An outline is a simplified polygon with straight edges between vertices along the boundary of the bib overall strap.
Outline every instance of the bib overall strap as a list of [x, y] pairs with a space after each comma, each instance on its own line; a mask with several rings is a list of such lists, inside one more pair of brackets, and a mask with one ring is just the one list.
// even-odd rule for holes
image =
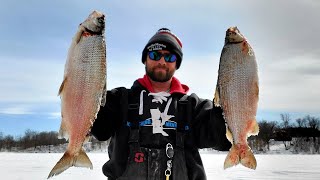
[[121, 105], [122, 118], [123, 124], [126, 124], [127, 123], [128, 115], [128, 90], [126, 88], [122, 87], [119, 90], [121, 91], [121, 95], [122, 94], [120, 103]]
[[129, 146], [132, 146], [133, 149], [132, 150], [136, 152], [141, 152], [140, 145], [139, 141], [140, 129], [137, 113], [139, 108], [139, 105], [138, 104], [129, 102], [128, 105], [128, 117], [130, 117], [130, 121], [131, 122], [127, 121], [127, 124], [130, 123], [129, 127], [130, 129], [130, 133], [128, 141]]
[[131, 146], [133, 151], [138, 152], [140, 152], [141, 151], [139, 141], [139, 129], [136, 129], [130, 128], [130, 133], [128, 142], [129, 146]]
[[188, 105], [187, 95], [185, 95], [178, 101], [174, 101], [177, 102], [177, 110], [178, 108], [177, 117], [177, 122], [176, 141], [176, 146], [179, 148], [184, 149], [184, 141], [185, 133], [189, 128], [188, 123], [188, 119], [191, 114], [187, 109]]

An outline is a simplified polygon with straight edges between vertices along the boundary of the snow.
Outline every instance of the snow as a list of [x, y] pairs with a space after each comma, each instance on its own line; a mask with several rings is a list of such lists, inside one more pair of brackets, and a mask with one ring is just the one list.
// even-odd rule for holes
[[[257, 180], [261, 179], [284, 180], [298, 179], [309, 180], [313, 179], [317, 180], [320, 179], [320, 155], [316, 155], [268, 154], [257, 154], [255, 155], [258, 165], [256, 170], [252, 170], [239, 165], [223, 171], [223, 164], [226, 154], [227, 153], [212, 153], [205, 151], [201, 151], [202, 160], [207, 174], [208, 180], [217, 179], [221, 180], [228, 179], [253, 179]], [[2, 152], [0, 155], [1, 159], [0, 164], [0, 169], [1, 179], [8, 180], [42, 180], [46, 179], [50, 171], [57, 161], [62, 157], [62, 153], [12, 153]], [[86, 180], [90, 179], [101, 180], [105, 180], [106, 178], [102, 173], [101, 168], [104, 163], [108, 160], [108, 156], [106, 152], [102, 153], [96, 153], [90, 152], [88, 155], [93, 163], [93, 170], [82, 168], [71, 167], [59, 175], [51, 178], [53, 180], [71, 180], [75, 179], [80, 180]]]

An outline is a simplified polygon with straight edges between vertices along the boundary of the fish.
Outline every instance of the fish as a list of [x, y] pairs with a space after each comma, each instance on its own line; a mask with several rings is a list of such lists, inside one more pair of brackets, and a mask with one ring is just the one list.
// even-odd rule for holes
[[105, 30], [105, 15], [101, 12], [94, 10], [78, 27], [78, 29], [73, 38], [69, 49], [64, 71], [63, 81], [59, 89], [59, 93], [61, 101], [61, 124], [59, 132], [59, 138], [64, 138], [69, 140], [67, 148], [61, 159], [56, 164], [48, 175], [48, 179], [53, 176], [58, 175], [70, 167], [86, 167], [92, 169], [93, 167], [92, 163], [82, 146], [89, 138], [90, 131], [99, 111], [100, 107], [105, 105], [106, 97], [106, 88], [107, 84], [106, 79], [106, 67], [107, 63], [106, 58], [106, 45], [104, 32]]
[[232, 145], [224, 162], [224, 170], [240, 163], [244, 166], [251, 169], [256, 169], [257, 163], [252, 151], [248, 144], [247, 139], [250, 136], [259, 134], [259, 127], [256, 118], [259, 96], [259, 87], [258, 68], [255, 54], [252, 47], [245, 36], [241, 33], [237, 27], [229, 27], [226, 32], [225, 41], [220, 58], [217, 84], [214, 99], [215, 106], [220, 106], [223, 111], [223, 116], [226, 122], [226, 134], [227, 138], [232, 144]]

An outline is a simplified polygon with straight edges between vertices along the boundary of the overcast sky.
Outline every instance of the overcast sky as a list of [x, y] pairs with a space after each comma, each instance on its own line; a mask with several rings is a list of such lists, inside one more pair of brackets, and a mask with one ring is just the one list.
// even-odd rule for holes
[[167, 27], [180, 38], [183, 44], [184, 57], [181, 68], [176, 72], [176, 77], [183, 83], [190, 87], [190, 93], [197, 93], [199, 97], [212, 99], [216, 84], [218, 67], [220, 55], [224, 42], [225, 31], [231, 26], [237, 26], [247, 39], [254, 49], [258, 64], [260, 83], [260, 99], [257, 120], [280, 120], [280, 113], [289, 113], [293, 119], [307, 115], [320, 117], [320, 22], [320, 2], [316, 0], [245, 0], [239, 1], [223, 0], [219, 1], [211, 0], [199, 0], [195, 1], [179, 0], [146, 1], [142, 0], [54, 0], [30, 0], [26, 1], [10, 0], [2, 0], [0, 8], [0, 65], [0, 132], [7, 134], [23, 134], [26, 129], [33, 129], [39, 131], [58, 130], [60, 123], [60, 99], [57, 95], [63, 76], [64, 66], [71, 41], [80, 23], [94, 10], [98, 10], [106, 14], [107, 70], [108, 90], [120, 86], [131, 87], [134, 80], [144, 75], [144, 67], [141, 61], [141, 53], [144, 46], [152, 35], [160, 28]]

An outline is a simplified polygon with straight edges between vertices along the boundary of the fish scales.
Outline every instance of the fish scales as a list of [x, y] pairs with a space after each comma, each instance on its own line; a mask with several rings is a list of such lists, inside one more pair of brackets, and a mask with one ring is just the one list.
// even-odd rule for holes
[[[252, 56], [246, 57], [242, 52], [241, 47], [236, 44], [231, 44], [226, 46], [228, 52], [221, 58], [226, 59], [230, 59], [233, 61], [221, 61], [220, 72], [219, 70], [220, 77], [219, 75], [220, 96], [226, 99], [221, 99], [222, 103], [229, 103], [222, 106], [226, 109], [224, 109], [224, 115], [230, 129], [234, 136], [235, 143], [239, 143], [240, 138], [238, 136], [240, 135], [239, 131], [243, 132], [246, 124], [241, 122], [251, 119], [255, 119], [252, 115], [256, 114], [253, 112], [256, 102], [252, 101], [255, 95], [250, 92], [253, 92], [247, 89], [250, 88], [254, 88], [255, 79], [257, 79], [257, 75], [255, 71], [257, 68], [256, 62]], [[232, 55], [237, 55], [237, 58], [232, 58]]]
[[232, 27], [227, 30], [226, 37], [226, 41], [221, 54], [218, 75], [217, 90], [215, 96], [215, 104], [222, 107], [225, 119], [227, 123], [227, 136], [229, 140], [233, 145], [225, 161], [225, 168], [227, 168], [240, 163], [247, 167], [254, 169], [256, 168], [256, 161], [247, 142], [247, 138], [251, 135], [256, 135], [258, 132], [258, 126], [256, 120], [256, 115], [258, 100], [259, 89], [257, 67], [256, 59], [253, 50], [246, 39], [236, 27]]
[[61, 112], [62, 118], [59, 136], [64, 138], [69, 139], [67, 149], [63, 156], [53, 168], [49, 174], [48, 178], [61, 173], [72, 166], [81, 167], [87, 167], [92, 169], [92, 163], [82, 147], [87, 138], [101, 105], [104, 106], [106, 94], [106, 47], [104, 35], [105, 24], [104, 15], [97, 11], [93, 11], [85, 21], [81, 23], [69, 49], [67, 61], [65, 66], [64, 79], [60, 87], [59, 92], [61, 99]]
[[[62, 93], [62, 99], [64, 106], [72, 108], [67, 110], [69, 113], [64, 113], [63, 123], [67, 123], [69, 131], [74, 132], [78, 131], [83, 133], [74, 133], [70, 135], [81, 135], [84, 140], [86, 135], [95, 118], [99, 108], [103, 91], [105, 78], [104, 72], [106, 71], [104, 62], [105, 54], [103, 42], [104, 38], [101, 36], [93, 36], [91, 37], [85, 37], [81, 39], [74, 51], [75, 56], [72, 58], [75, 60], [73, 64], [73, 71], [68, 72], [68, 78], [73, 79], [73, 81], [69, 81], [65, 86], [65, 92]], [[69, 137], [71, 140], [69, 144], [71, 147], [75, 146], [73, 143], [83, 143], [82, 141], [71, 141], [74, 139], [80, 139], [80, 137]], [[68, 99], [63, 99], [66, 95]], [[85, 120], [90, 118], [90, 121]]]

